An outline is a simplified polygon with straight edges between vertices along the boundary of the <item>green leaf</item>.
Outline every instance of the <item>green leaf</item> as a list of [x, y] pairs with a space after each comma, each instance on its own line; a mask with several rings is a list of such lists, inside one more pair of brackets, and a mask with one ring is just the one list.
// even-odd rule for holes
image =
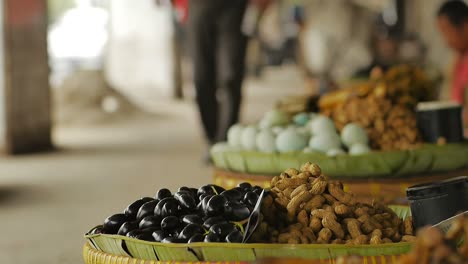
[[173, 260], [181, 261], [185, 261], [190, 262], [195, 261], [199, 261], [198, 257], [185, 246], [181, 247], [168, 247], [168, 246], [164, 244], [160, 244], [158, 245], [154, 245], [153, 247], [158, 256], [160, 261], [175, 261]]
[[254, 247], [255, 253], [258, 259], [265, 258], [291, 258], [314, 259], [330, 259], [330, 252], [327, 246], [321, 245], [308, 245], [308, 247], [304, 247], [304, 245], [293, 245], [283, 244], [281, 245], [277, 244], [273, 244], [270, 246], [262, 244]]
[[389, 208], [395, 212], [399, 218], [403, 219], [403, 220], [407, 218], [409, 216], [411, 216], [411, 210], [409, 206], [397, 205], [389, 205]]
[[339, 256], [353, 255], [364, 256], [374, 256], [397, 255], [408, 253], [411, 248], [411, 243], [399, 243], [376, 245], [362, 245], [358, 246], [342, 245], [334, 245], [330, 244], [324, 245], [315, 244], [305, 245], [271, 244], [255, 244], [254, 247], [257, 258], [268, 258], [272, 257], [291, 258], [316, 259], [327, 259], [336, 258]]
[[158, 257], [153, 247], [152, 243], [139, 240], [131, 238], [125, 238], [125, 243], [130, 254], [135, 258], [147, 260], [158, 260]]
[[377, 246], [373, 245], [366, 245], [347, 247], [348, 255], [370, 256], [393, 255], [400, 255], [408, 253], [411, 249], [411, 243], [405, 242], [399, 242], [401, 243], [396, 243], [382, 244]]
[[289, 168], [298, 168], [304, 163], [309, 161], [318, 164], [327, 175], [331, 177], [376, 178], [389, 178], [415, 174], [432, 171], [448, 171], [458, 169], [468, 165], [468, 144], [462, 143], [460, 144], [449, 144], [440, 146], [432, 144], [427, 144], [415, 150], [401, 151], [377, 151], [357, 156], [345, 155], [341, 155], [334, 157], [329, 157], [320, 153], [305, 153], [301, 152], [281, 153], [266, 153], [251, 151], [232, 151], [232, 150], [212, 152], [213, 159], [216, 167], [239, 172], [264, 175], [278, 175], [283, 171]]
[[211, 152], [211, 155], [214, 165], [219, 168], [229, 169], [229, 167], [228, 163], [225, 158], [224, 155], [225, 152], [219, 151], [215, 152]]
[[402, 151], [396, 150], [394, 151], [383, 151], [375, 152], [376, 155], [380, 156], [387, 165], [391, 171], [389, 175], [387, 176], [391, 176], [400, 169], [408, 158], [409, 154], [408, 151], [400, 150]]
[[97, 236], [92, 236], [91, 238], [93, 242], [101, 251], [112, 254], [116, 255], [125, 256], [129, 256], [123, 247], [123, 241], [120, 236], [110, 235], [95, 235]]
[[91, 248], [96, 250], [103, 251], [102, 249], [101, 249], [97, 246], [95, 240], [94, 242], [94, 238], [87, 238], [88, 241]]
[[274, 153], [247, 152], [243, 153], [248, 174], [249, 173], [259, 174], [264, 175], [273, 175], [277, 174], [276, 164], [276, 160], [278, 155]]
[[467, 165], [468, 165], [468, 156], [466, 152], [468, 148], [468, 144], [457, 144], [435, 145], [428, 145], [430, 144], [424, 146], [424, 150], [431, 153], [433, 156], [433, 162], [431, 167], [431, 171], [436, 172], [454, 170], [459, 169]]
[[423, 148], [419, 148], [417, 149], [408, 151], [408, 158], [403, 165], [395, 174], [399, 176], [404, 175], [408, 175], [421, 173], [429, 171], [431, 165], [433, 161], [433, 154]]
[[206, 243], [198, 248], [202, 255], [203, 261], [256, 261], [256, 256], [253, 248], [252, 248], [246, 244], [239, 244], [217, 243]]
[[231, 170], [241, 172], [247, 172], [247, 169], [245, 165], [243, 153], [244, 152], [240, 152], [228, 151], [229, 152], [225, 152], [224, 155], [226, 161], [230, 169]]
[[276, 168], [279, 173], [278, 174], [290, 168], [298, 168], [302, 165], [298, 159], [297, 156], [300, 154], [297, 152], [291, 152], [287, 153], [282, 153], [278, 154], [276, 162]]
[[342, 176], [351, 177], [358, 177], [362, 178], [377, 177], [391, 174], [391, 169], [382, 157], [376, 152], [371, 152], [371, 153], [360, 155], [355, 156], [345, 155], [341, 155], [336, 157], [338, 164], [343, 168], [345, 174]]

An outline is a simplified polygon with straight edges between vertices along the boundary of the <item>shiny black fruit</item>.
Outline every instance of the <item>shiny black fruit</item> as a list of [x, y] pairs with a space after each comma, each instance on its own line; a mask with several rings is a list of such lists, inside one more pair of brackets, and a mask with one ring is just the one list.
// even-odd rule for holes
[[250, 191], [252, 187], [252, 185], [251, 184], [247, 182], [242, 182], [244, 183], [240, 183], [236, 186], [240, 188], [241, 188], [246, 191]]
[[165, 232], [161, 230], [156, 230], [158, 231], [154, 231], [152, 234], [154, 241], [159, 242], [160, 242], [169, 235]]
[[173, 232], [180, 226], [180, 222], [178, 217], [174, 216], [168, 216], [161, 220], [161, 229], [166, 232]]
[[89, 235], [100, 234], [106, 233], [105, 232], [105, 231], [103, 227], [104, 226], [98, 226], [94, 228], [89, 232]]
[[244, 194], [245, 194], [246, 191], [240, 187], [236, 187], [229, 190], [235, 190], [240, 192]]
[[157, 199], [150, 197], [144, 197], [139, 200], [141, 200], [147, 202], [152, 201]]
[[242, 233], [238, 230], [237, 229], [233, 231], [226, 236], [225, 241], [229, 243], [242, 243], [243, 239], [243, 237]]
[[139, 223], [139, 229], [142, 229], [155, 227], [159, 227], [161, 222], [161, 218], [157, 216], [145, 216]]
[[158, 202], [157, 200], [153, 200], [145, 203], [141, 206], [137, 214], [137, 215], [136, 219], [139, 220], [143, 219], [144, 217], [154, 215], [154, 210]]
[[210, 186], [212, 185], [205, 185], [201, 187], [197, 190], [197, 196], [206, 195], [215, 195], [216, 193], [215, 194], [215, 189]]
[[206, 231], [199, 225], [193, 224], [189, 224], [179, 233], [178, 237], [182, 239], [187, 240], [191, 238], [193, 236], [197, 234], [202, 234]]
[[191, 193], [183, 192], [179, 192], [174, 195], [174, 196], [179, 202], [183, 209], [192, 210], [196, 209], [197, 205], [197, 203], [195, 199], [192, 195]]
[[182, 186], [184, 187], [180, 187], [177, 192], [186, 192], [191, 193], [191, 189], [188, 187]]
[[203, 225], [203, 221], [204, 222], [200, 216], [198, 215], [192, 214], [194, 215], [186, 215], [182, 217], [182, 222], [185, 224], [192, 224]]
[[[168, 216], [164, 214], [168, 212], [166, 211], [163, 212], [163, 208], [166, 203], [171, 203], [174, 205], [176, 204], [178, 206], [179, 204], [177, 200], [173, 197], [168, 197], [163, 199], [158, 202], [154, 209], [154, 215], [160, 216], [163, 217]], [[169, 206], [169, 207], [173, 207], [173, 206]], [[167, 207], [166, 210], [168, 209]]]
[[134, 238], [141, 240], [148, 241], [155, 241], [153, 237], [151, 232], [146, 232], [142, 231], [141, 233], [136, 235]]
[[246, 193], [243, 199], [244, 203], [245, 204], [252, 207], [256, 207], [255, 206], [258, 200], [259, 196], [255, 192], [251, 191]]
[[204, 242], [212, 242], [212, 243], [216, 242], [220, 242], [221, 240], [218, 235], [217, 235], [213, 233], [210, 233], [206, 235], [204, 239]]
[[168, 197], [172, 197], [172, 195], [171, 191], [165, 188], [161, 189], [157, 192], [157, 193], [155, 197], [157, 197], [155, 198], [161, 200]]
[[242, 206], [241, 202], [234, 201], [230, 201], [226, 203], [224, 218], [230, 221], [234, 221], [233, 218], [235, 218], [233, 211], [235, 207], [236, 208]]
[[225, 238], [228, 234], [236, 230], [236, 228], [233, 224], [229, 223], [219, 223], [221, 224], [216, 224], [211, 226], [209, 230], [211, 234], [212, 233], [213, 233], [217, 235], [221, 238]]
[[219, 194], [224, 191], [226, 190], [222, 187], [217, 185], [215, 185], [213, 183], [212, 188], [214, 188], [216, 193]]
[[191, 237], [188, 241], [188, 243], [190, 243], [203, 242], [205, 238], [205, 236], [201, 234], [195, 234], [195, 235]]
[[193, 197], [198, 197], [197, 193], [198, 191], [198, 189], [194, 188], [189, 188], [191, 192]]
[[116, 234], [118, 231], [121, 225], [128, 220], [128, 217], [124, 214], [114, 214], [116, 215], [109, 216], [109, 217], [105, 219], [103, 227], [105, 232], [105, 233], [112, 234]]
[[186, 243], [187, 241], [188, 240], [181, 239], [177, 237], [167, 237], [165, 238], [160, 242], [165, 243]]
[[209, 196], [213, 196], [215, 194], [211, 194], [205, 193], [203, 194], [202, 194], [199, 196], [198, 197], [201, 202], [205, 197]]
[[221, 193], [221, 195], [225, 197], [228, 201], [241, 201], [244, 195], [243, 192], [240, 191], [235, 189], [230, 189], [232, 190], [228, 190]]
[[206, 185], [199, 188], [197, 192], [197, 196], [199, 196], [206, 193], [209, 194], [215, 195], [219, 194], [225, 190], [225, 189], [219, 186], [211, 184], [207, 185]]
[[212, 225], [222, 223], [227, 223], [226, 219], [224, 217], [220, 216], [213, 216], [215, 217], [211, 217], [204, 221], [203, 226], [205, 229], [209, 229]]
[[205, 209], [205, 213], [206, 215], [211, 216], [221, 215], [224, 213], [225, 205], [227, 201], [226, 197], [221, 195], [216, 195], [212, 197], [211, 197], [207, 204]]
[[179, 202], [175, 201], [167, 201], [163, 206], [161, 212], [161, 217], [172, 216], [170, 215], [175, 216], [179, 215], [180, 211]]
[[253, 193], [254, 191], [257, 195], [261, 196], [260, 195], [262, 192], [263, 190], [264, 189], [258, 186], [254, 186], [252, 190], [253, 190]]
[[129, 232], [133, 230], [138, 229], [139, 225], [137, 221], [132, 221], [134, 222], [125, 222], [119, 229], [117, 233], [118, 235], [122, 235], [124, 236]]
[[126, 236], [129, 237], [133, 238], [137, 238], [137, 236], [143, 233], [142, 230], [136, 229], [137, 230], [133, 230], [127, 233]]
[[147, 202], [154, 200], [154, 199], [149, 197], [145, 197], [138, 200], [137, 200], [131, 204], [124, 210], [124, 214], [128, 216], [130, 220], [131, 219], [136, 219], [137, 214], [142, 205]]
[[202, 200], [201, 198], [200, 204], [201, 202], [201, 208], [198, 209], [201, 209], [203, 211], [205, 211], [207, 207], [208, 201], [214, 196], [212, 195], [209, 195], [205, 196]]
[[228, 202], [226, 206], [225, 213], [226, 218], [230, 220], [231, 221], [239, 221], [247, 219], [250, 215], [250, 211], [248, 207], [244, 204], [233, 202]]
[[141, 229], [142, 232], [148, 232], [152, 234], [153, 232], [161, 230], [160, 227], [151, 227], [149, 228]]

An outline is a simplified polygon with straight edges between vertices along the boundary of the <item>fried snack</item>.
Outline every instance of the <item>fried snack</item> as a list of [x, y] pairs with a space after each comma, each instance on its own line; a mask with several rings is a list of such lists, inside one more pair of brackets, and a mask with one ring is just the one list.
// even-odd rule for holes
[[416, 116], [413, 109], [418, 102], [434, 99], [434, 88], [429, 80], [419, 68], [407, 65], [400, 65], [390, 69], [380, 77], [372, 79], [357, 87], [337, 91], [339, 100], [330, 99], [337, 96], [333, 93], [324, 96], [320, 101], [321, 112], [331, 117], [340, 131], [347, 123], [357, 123], [364, 127], [368, 134], [371, 147], [378, 150], [404, 150], [413, 148], [422, 142], [416, 123]]
[[[458, 263], [468, 263], [468, 240], [468, 218], [461, 216], [456, 221], [447, 232], [445, 235], [442, 231], [434, 227], [425, 227], [419, 230], [416, 237], [406, 235], [402, 237], [402, 241], [409, 241], [414, 243], [412, 251], [408, 254], [400, 258], [399, 264], [420, 264], [432, 263], [436, 264], [441, 263], [453, 264]], [[464, 243], [457, 248], [454, 247], [461, 238], [464, 238]]]

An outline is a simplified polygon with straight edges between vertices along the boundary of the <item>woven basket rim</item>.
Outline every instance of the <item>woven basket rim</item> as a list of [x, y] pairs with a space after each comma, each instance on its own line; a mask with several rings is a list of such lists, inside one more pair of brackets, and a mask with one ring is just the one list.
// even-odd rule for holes
[[[101, 234], [95, 234], [91, 235], [86, 235], [85, 238], [92, 238], [100, 236], [105, 236], [105, 237], [121, 239], [121, 240], [135, 242], [141, 244], [156, 246], [163, 246], [169, 248], [207, 248], [211, 247], [216, 248], [226, 248], [249, 249], [253, 248], [258, 249], [276, 249], [280, 248], [282, 249], [286, 248], [295, 249], [315, 249], [319, 248], [321, 249], [325, 246], [328, 248], [333, 248], [337, 249], [344, 248], [349, 248], [349, 245], [341, 244], [295, 244], [263, 243], [211, 243], [201, 242], [186, 244], [188, 243], [168, 243], [154, 242], [146, 241], [119, 235]], [[409, 242], [398, 242], [396, 243], [391, 243], [375, 245], [370, 244], [356, 245], [351, 246], [354, 248], [377, 248], [375, 247], [384, 248], [406, 247], [412, 244]]]
[[[85, 242], [83, 249], [83, 256], [85, 264], [111, 264], [130, 263], [153, 264], [247, 264], [250, 262], [240, 261], [235, 261], [231, 262], [225, 261], [207, 261], [209, 262], [201, 261], [190, 262], [184, 261], [169, 261], [147, 260], [141, 259], [124, 256], [120, 256], [107, 253], [100, 251], [95, 249], [90, 246], [89, 242]], [[99, 261], [103, 259], [105, 261]]]
[[[178, 261], [169, 261], [147, 260], [125, 256], [120, 256], [103, 252], [95, 249], [90, 246], [89, 242], [86, 242], [83, 247], [83, 256], [85, 264], [114, 264], [129, 263], [152, 264], [247, 264], [252, 263], [247, 261]], [[401, 255], [381, 255], [377, 256], [359, 256], [359, 258], [362, 258], [363, 263], [396, 263], [398, 259]], [[317, 260], [307, 259], [307, 263], [312, 264], [336, 263], [336, 259], [332, 259], [324, 260], [323, 259]], [[291, 258], [287, 261], [298, 260], [304, 260], [306, 259], [295, 258]]]

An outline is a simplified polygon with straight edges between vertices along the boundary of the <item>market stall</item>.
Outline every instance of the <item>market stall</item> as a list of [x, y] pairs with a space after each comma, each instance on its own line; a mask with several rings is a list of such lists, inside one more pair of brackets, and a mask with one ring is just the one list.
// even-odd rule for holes
[[392, 67], [388, 72], [374, 71], [369, 79], [323, 96], [318, 100], [319, 112], [301, 112], [290, 106], [269, 111], [257, 124], [232, 126], [228, 134], [228, 142], [215, 145], [212, 149], [212, 155], [215, 167], [215, 183], [227, 187], [232, 187], [245, 180], [266, 187], [273, 176], [290, 167], [297, 167], [308, 161], [319, 164], [330, 177], [343, 181], [345, 187], [366, 200], [383, 199], [387, 201], [401, 203], [407, 187], [419, 183], [444, 179], [468, 173], [468, 146], [463, 138], [459, 106], [446, 103], [424, 103], [433, 99], [434, 89], [430, 80], [420, 68], [408, 65]]
[[[423, 231], [436, 239], [428, 244], [424, 237], [416, 237], [415, 229], [438, 220], [429, 214], [416, 209], [422, 206], [435, 205], [433, 200], [429, 201], [412, 197], [412, 204], [420, 203], [416, 207], [390, 206], [377, 202], [370, 204], [360, 202], [353, 193], [345, 191], [342, 183], [326, 176], [318, 165], [308, 162], [297, 169], [291, 168], [274, 177], [270, 183], [271, 189], [267, 190], [244, 182], [229, 190], [212, 184], [196, 188], [181, 187], [173, 194], [167, 189], [160, 189], [153, 198], [147, 197], [134, 201], [121, 213], [115, 214], [105, 219], [103, 224], [92, 228], [86, 235], [86, 243], [83, 251], [85, 262], [89, 264], [101, 263], [248, 263], [270, 259], [284, 259], [293, 258], [312, 261], [309, 263], [334, 263], [339, 260], [347, 263], [412, 263], [416, 253], [407, 255], [411, 250], [424, 251], [433, 248], [444, 248], [443, 237], [455, 241], [468, 232], [463, 214], [437, 225], [444, 231], [440, 233], [429, 230]], [[466, 199], [468, 178], [464, 177], [445, 184], [438, 184], [437, 190], [452, 188], [458, 190], [447, 195], [454, 199]], [[425, 256], [461, 260], [467, 260], [466, 243], [457, 248], [445, 251], [441, 256]], [[467, 204], [462, 201], [457, 208], [442, 209], [436, 217], [450, 215]], [[433, 188], [419, 186], [412, 189], [412, 194], [418, 194], [421, 188]], [[416, 242], [419, 247], [412, 247]]]

